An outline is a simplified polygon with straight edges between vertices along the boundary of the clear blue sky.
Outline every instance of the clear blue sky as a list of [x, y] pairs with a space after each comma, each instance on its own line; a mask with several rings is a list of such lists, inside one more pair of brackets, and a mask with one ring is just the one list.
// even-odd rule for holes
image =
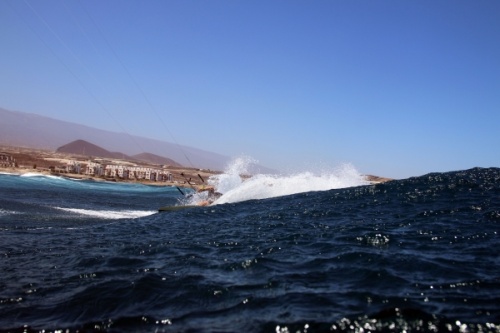
[[250, 155], [265, 166], [285, 171], [330, 169], [344, 162], [352, 163], [360, 172], [398, 178], [475, 167], [500, 167], [500, 0], [388, 1], [384, 0], [272, 1], [225, 1], [25, 0], [1, 0], [0, 8], [0, 108], [33, 113], [104, 129], [169, 141], [231, 156]]

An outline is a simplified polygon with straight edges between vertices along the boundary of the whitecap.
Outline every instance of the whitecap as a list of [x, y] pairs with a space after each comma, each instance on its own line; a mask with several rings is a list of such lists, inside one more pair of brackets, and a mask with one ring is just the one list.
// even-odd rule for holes
[[77, 214], [82, 216], [86, 216], [105, 219], [120, 219], [137, 218], [151, 215], [157, 212], [155, 211], [151, 211], [129, 210], [93, 210], [76, 208], [54, 207], [54, 208], [65, 211]]
[[50, 175], [48, 175], [40, 173], [30, 172], [25, 173], [21, 174], [21, 177], [42, 177], [54, 179], [60, 179], [61, 177]]
[[12, 175], [17, 176], [21, 175], [19, 173], [9, 172], [0, 171], [0, 175]]
[[2, 209], [0, 207], [0, 216], [5, 216], [10, 215], [21, 214], [21, 212], [8, 210]]

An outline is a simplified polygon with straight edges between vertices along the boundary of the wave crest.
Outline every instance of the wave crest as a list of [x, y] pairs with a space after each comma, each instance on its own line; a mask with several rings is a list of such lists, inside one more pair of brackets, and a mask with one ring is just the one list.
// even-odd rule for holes
[[[313, 191], [324, 191], [328, 190], [370, 184], [351, 164], [343, 164], [336, 168], [330, 171], [324, 171], [318, 175], [309, 171], [287, 175], [258, 174], [249, 177], [248, 172], [253, 164], [258, 162], [252, 158], [244, 156], [234, 159], [222, 174], [212, 176], [208, 179], [207, 183], [215, 188], [215, 191], [223, 195], [212, 204], [231, 203], [255, 199], [263, 199]], [[204, 192], [193, 196], [189, 204], [194, 204], [202, 200], [206, 200]]]

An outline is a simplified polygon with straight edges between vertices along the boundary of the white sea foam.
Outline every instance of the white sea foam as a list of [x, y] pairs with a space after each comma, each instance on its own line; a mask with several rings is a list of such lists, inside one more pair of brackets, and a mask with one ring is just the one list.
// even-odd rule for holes
[[37, 177], [53, 179], [64, 179], [64, 178], [59, 176], [49, 175], [38, 173], [32, 173], [28, 172], [20, 175], [22, 177]]
[[0, 171], [0, 175], [19, 175], [19, 173], [8, 172]]
[[5, 210], [5, 209], [0, 208], [0, 216], [5, 216], [9, 215], [20, 214], [20, 212], [16, 211]]
[[[249, 166], [257, 161], [247, 157], [241, 157], [234, 160], [227, 168], [223, 174], [211, 176], [206, 183], [215, 187], [215, 191], [224, 194], [213, 204], [218, 204], [236, 202], [254, 199], [262, 199], [313, 191], [324, 191], [328, 190], [369, 184], [359, 172], [350, 164], [344, 164], [330, 171], [325, 171], [319, 174], [316, 174], [310, 171], [288, 175], [271, 175], [261, 174], [255, 175], [245, 180], [240, 175], [248, 174]], [[206, 199], [206, 193], [203, 193], [194, 195], [189, 204], [195, 204], [200, 201]]]
[[118, 211], [114, 210], [94, 210], [73, 208], [55, 207], [54, 208], [84, 216], [94, 217], [98, 218], [107, 219], [116, 219], [137, 218], [147, 216], [154, 214], [157, 211], [149, 211], [127, 210], [122, 210]]

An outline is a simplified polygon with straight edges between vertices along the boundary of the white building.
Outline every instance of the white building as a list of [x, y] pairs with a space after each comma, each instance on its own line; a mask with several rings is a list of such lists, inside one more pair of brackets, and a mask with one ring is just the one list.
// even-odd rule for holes
[[138, 166], [111, 165], [106, 165], [103, 170], [103, 174], [107, 177], [117, 177], [125, 179], [145, 180], [154, 181], [172, 181], [172, 175], [167, 171], [160, 169]]
[[81, 173], [81, 165], [80, 163], [75, 161], [70, 161], [66, 166], [66, 170], [68, 173], [72, 173], [79, 174]]
[[86, 172], [84, 172], [88, 175], [99, 176], [103, 176], [105, 173], [105, 168], [107, 167], [99, 163], [93, 162], [89, 162], [86, 167]]

